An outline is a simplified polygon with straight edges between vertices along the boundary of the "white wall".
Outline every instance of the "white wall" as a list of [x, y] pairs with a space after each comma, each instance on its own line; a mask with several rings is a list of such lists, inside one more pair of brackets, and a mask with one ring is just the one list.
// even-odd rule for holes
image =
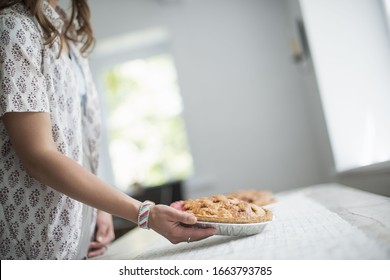
[[108, 37], [159, 26], [167, 27], [172, 35], [171, 46], [179, 77], [179, 84], [184, 102], [184, 116], [195, 165], [195, 175], [189, 184], [188, 196], [197, 196], [230, 191], [239, 188], [264, 188], [276, 191], [329, 181], [329, 170], [318, 146], [318, 134], [314, 128], [313, 120], [305, 87], [297, 67], [293, 64], [289, 49], [290, 23], [285, 2], [281, 0], [193, 0], [171, 1], [182, 4], [162, 5], [157, 1], [118, 0], [114, 1], [95, 0], [90, 2], [97, 41]]
[[390, 100], [390, 43], [387, 32], [387, 25], [383, 16], [383, 7], [379, 1], [355, 0], [326, 0], [306, 1], [302, 0], [301, 3], [312, 49], [312, 55], [320, 88], [336, 164], [337, 170], [342, 171], [371, 164], [390, 160], [390, 116], [389, 112]]
[[390, 151], [389, 146], [390, 137], [389, 130], [390, 119], [388, 114], [390, 102], [390, 43], [387, 31], [387, 24], [384, 17], [383, 7], [380, 1], [354, 0], [300, 0], [314, 64], [315, 78], [318, 82], [325, 110], [325, 114], [330, 133], [336, 164], [334, 180], [351, 186], [386, 195], [390, 195], [390, 165], [377, 164], [366, 168], [360, 168], [352, 171], [337, 173], [341, 170], [388, 160]]
[[334, 181], [334, 160], [331, 147], [324, 114], [323, 106], [318, 86], [317, 78], [314, 69], [310, 52], [311, 45], [309, 45], [308, 53], [304, 54], [303, 39], [298, 31], [297, 20], [302, 21], [305, 27], [306, 22], [304, 22], [299, 0], [284, 0], [287, 8], [287, 17], [289, 21], [289, 32], [290, 40], [295, 40], [301, 53], [303, 56], [301, 61], [296, 62], [295, 67], [299, 74], [298, 77], [301, 84], [305, 102], [305, 107], [309, 116], [310, 127], [314, 135], [316, 158], [320, 169], [322, 170], [321, 175], [324, 181]]

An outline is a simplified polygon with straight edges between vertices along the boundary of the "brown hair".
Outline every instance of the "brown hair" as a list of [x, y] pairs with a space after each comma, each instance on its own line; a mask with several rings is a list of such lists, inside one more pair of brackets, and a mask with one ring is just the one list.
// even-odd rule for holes
[[[60, 33], [47, 18], [41, 9], [43, 0], [6, 0], [0, 2], [0, 10], [17, 3], [21, 3], [25, 5], [36, 18], [42, 29], [44, 34], [44, 43], [50, 45], [52, 44], [57, 37], [63, 37], [74, 42], [82, 42], [81, 52], [85, 54], [92, 48], [95, 42], [92, 29], [90, 22], [90, 11], [87, 0], [72, 0], [72, 7], [70, 19], [65, 24], [64, 30]], [[62, 40], [61, 42], [61, 50], [62, 48]]]

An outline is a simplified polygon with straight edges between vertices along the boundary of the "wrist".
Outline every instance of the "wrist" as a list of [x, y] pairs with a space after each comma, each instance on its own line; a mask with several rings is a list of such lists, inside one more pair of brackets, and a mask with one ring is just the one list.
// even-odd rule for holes
[[155, 204], [154, 202], [146, 200], [141, 205], [138, 212], [138, 217], [137, 222], [139, 227], [145, 229], [150, 229], [149, 221], [151, 212], [151, 210]]

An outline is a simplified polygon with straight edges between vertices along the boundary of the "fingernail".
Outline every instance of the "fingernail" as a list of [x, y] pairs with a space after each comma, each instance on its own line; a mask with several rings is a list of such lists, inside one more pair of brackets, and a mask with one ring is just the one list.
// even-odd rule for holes
[[103, 237], [102, 236], [98, 236], [97, 239], [98, 242], [102, 242], [103, 241]]
[[194, 216], [190, 216], [188, 220], [189, 220], [190, 223], [195, 223], [197, 221], [195, 217]]

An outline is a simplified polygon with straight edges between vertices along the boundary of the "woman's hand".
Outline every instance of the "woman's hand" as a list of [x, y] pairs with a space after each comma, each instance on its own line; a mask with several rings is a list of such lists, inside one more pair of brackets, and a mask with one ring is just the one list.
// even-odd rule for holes
[[95, 241], [91, 242], [89, 246], [88, 257], [93, 257], [101, 255], [107, 250], [107, 246], [110, 242], [114, 240], [115, 237], [113, 223], [112, 219], [112, 215], [103, 211], [98, 210], [97, 215], [96, 225], [97, 229], [95, 237]]
[[150, 228], [167, 238], [171, 243], [176, 244], [182, 242], [198, 241], [199, 240], [204, 239], [213, 235], [218, 231], [214, 228], [201, 228], [186, 226], [184, 225], [192, 225], [196, 223], [196, 218], [192, 215], [185, 212], [180, 211], [172, 207], [164, 205], [155, 205], [150, 209], [149, 224]]

